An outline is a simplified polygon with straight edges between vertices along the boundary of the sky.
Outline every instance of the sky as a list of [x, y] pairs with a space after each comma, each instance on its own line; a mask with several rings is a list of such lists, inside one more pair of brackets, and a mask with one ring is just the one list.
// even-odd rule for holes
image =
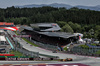
[[47, 4], [58, 3], [62, 4], [61, 3], [70, 5], [74, 6], [78, 5], [91, 6], [95, 6], [100, 5], [100, 0], [0, 0], [0, 8], [5, 8], [13, 6], [20, 6], [24, 5], [37, 4]]

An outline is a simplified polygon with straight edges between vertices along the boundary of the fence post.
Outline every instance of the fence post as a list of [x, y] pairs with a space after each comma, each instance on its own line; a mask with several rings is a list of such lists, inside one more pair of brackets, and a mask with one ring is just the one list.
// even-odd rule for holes
[[37, 57], [39, 57], [39, 52], [37, 52]]

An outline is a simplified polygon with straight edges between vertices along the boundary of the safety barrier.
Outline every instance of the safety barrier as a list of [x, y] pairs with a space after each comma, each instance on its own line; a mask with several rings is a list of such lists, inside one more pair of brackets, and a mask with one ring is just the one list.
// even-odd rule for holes
[[51, 58], [60, 58], [57, 56], [51, 56], [51, 55], [39, 54], [39, 55]]
[[39, 52], [37, 52], [29, 51], [23, 48], [17, 48], [16, 46], [16, 50], [24, 54], [25, 55], [33, 57], [39, 57]]

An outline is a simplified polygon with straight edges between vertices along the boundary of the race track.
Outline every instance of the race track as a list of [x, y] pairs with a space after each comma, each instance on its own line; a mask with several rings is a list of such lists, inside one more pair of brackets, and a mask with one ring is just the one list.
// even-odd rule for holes
[[[60, 56], [58, 57], [62, 59], [69, 58], [73, 58], [73, 61], [71, 62], [63, 62], [64, 63], [81, 63], [93, 66], [95, 66], [93, 65], [98, 66], [100, 63], [100, 58], [99, 57], [95, 57], [83, 56], [71, 54], [59, 53], [52, 53], [52, 51], [43, 49], [38, 47], [32, 46], [29, 45], [31, 44], [25, 44], [27, 43], [23, 40], [20, 39], [22, 38], [17, 38], [16, 36], [16, 41], [17, 39], [19, 43], [20, 42], [21, 45], [26, 49], [30, 51], [38, 52], [42, 54], [50, 55], [55, 56]], [[29, 62], [25, 62], [30, 64], [33, 63], [62, 63], [62, 62], [52, 61], [43, 61], [39, 62], [31, 61], [27, 61]], [[11, 31], [8, 32], [12, 35], [15, 34]], [[19, 62], [18, 60], [18, 63], [22, 64], [20, 63], [26, 63], [24, 62]], [[10, 62], [9, 61], [9, 63], [10, 63]]]

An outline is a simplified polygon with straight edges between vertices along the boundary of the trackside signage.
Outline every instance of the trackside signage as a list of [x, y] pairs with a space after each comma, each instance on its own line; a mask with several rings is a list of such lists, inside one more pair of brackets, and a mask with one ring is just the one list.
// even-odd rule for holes
[[13, 35], [13, 37], [31, 37], [31, 35]]

